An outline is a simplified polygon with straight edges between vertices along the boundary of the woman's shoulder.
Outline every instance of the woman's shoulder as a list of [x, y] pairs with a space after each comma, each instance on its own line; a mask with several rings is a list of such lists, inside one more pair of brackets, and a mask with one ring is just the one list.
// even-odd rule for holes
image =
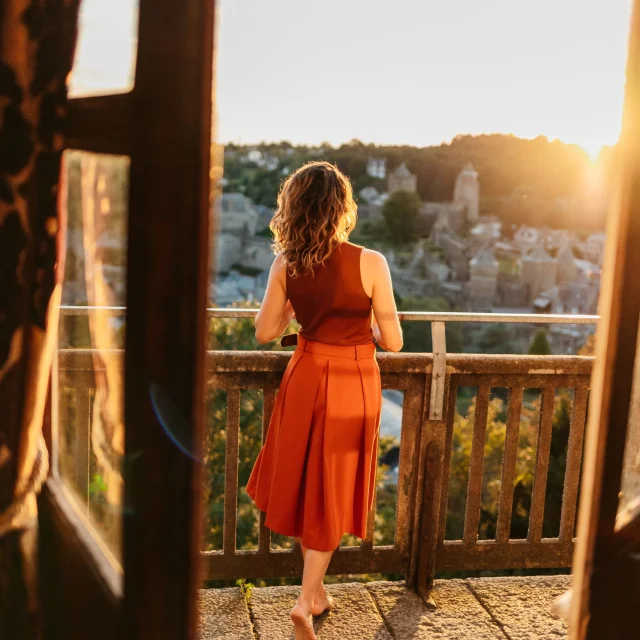
[[359, 245], [350, 241], [347, 241], [342, 245], [346, 248], [354, 252], [362, 253], [362, 256], [373, 261], [382, 262], [386, 262], [386, 259], [383, 254], [375, 250], [368, 248], [363, 245]]
[[279, 252], [275, 257], [270, 269], [272, 276], [281, 279], [286, 279], [287, 271], [286, 264], [284, 260], [283, 252]]
[[362, 258], [369, 267], [374, 268], [380, 269], [384, 269], [388, 268], [387, 261], [385, 257], [381, 252], [371, 249], [362, 246]]

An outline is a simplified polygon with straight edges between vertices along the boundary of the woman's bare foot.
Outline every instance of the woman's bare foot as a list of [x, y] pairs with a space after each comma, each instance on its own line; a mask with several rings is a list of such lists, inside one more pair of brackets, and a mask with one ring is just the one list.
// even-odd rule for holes
[[295, 640], [317, 640], [317, 637], [314, 631], [312, 621], [312, 616], [310, 611], [305, 610], [301, 604], [297, 603], [290, 612], [290, 617], [295, 627]]
[[316, 592], [311, 609], [312, 616], [318, 616], [326, 611], [330, 611], [333, 607], [334, 602], [332, 597], [328, 595], [323, 585], [321, 585]]

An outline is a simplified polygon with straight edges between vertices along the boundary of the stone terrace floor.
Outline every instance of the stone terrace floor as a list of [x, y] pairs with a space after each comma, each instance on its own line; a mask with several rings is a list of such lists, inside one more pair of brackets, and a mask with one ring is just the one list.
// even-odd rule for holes
[[[555, 640], [568, 637], [566, 623], [549, 612], [553, 601], [570, 586], [570, 575], [553, 576], [503, 577], [436, 581], [432, 596], [437, 606], [435, 610], [427, 608], [416, 594], [405, 588], [403, 582], [384, 582], [336, 584], [328, 587], [335, 600], [334, 610], [316, 619], [314, 626], [319, 640], [425, 640], [429, 639], [476, 640]], [[248, 603], [238, 588], [203, 590], [200, 596], [200, 639], [207, 640], [292, 640], [294, 636], [288, 614], [297, 596], [299, 587], [254, 588]]]

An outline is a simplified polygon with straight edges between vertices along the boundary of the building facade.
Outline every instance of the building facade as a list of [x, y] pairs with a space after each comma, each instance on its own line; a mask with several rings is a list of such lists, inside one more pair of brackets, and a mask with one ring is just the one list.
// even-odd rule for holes
[[486, 243], [472, 259], [469, 264], [469, 301], [473, 309], [478, 310], [491, 310], [495, 304], [498, 285], [499, 264], [489, 243]]
[[391, 194], [400, 191], [417, 192], [417, 177], [410, 172], [406, 164], [403, 163], [388, 175], [388, 193]]

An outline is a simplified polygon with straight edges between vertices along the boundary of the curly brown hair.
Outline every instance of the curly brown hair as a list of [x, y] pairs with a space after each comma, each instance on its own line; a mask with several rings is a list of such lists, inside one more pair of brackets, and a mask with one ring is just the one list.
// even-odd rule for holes
[[282, 253], [283, 262], [292, 278], [307, 272], [312, 274], [315, 267], [324, 263], [338, 245], [347, 240], [357, 221], [357, 210], [350, 181], [336, 166], [324, 161], [314, 161], [301, 166], [283, 182], [277, 200], [278, 206], [270, 224], [274, 237], [274, 253]]

